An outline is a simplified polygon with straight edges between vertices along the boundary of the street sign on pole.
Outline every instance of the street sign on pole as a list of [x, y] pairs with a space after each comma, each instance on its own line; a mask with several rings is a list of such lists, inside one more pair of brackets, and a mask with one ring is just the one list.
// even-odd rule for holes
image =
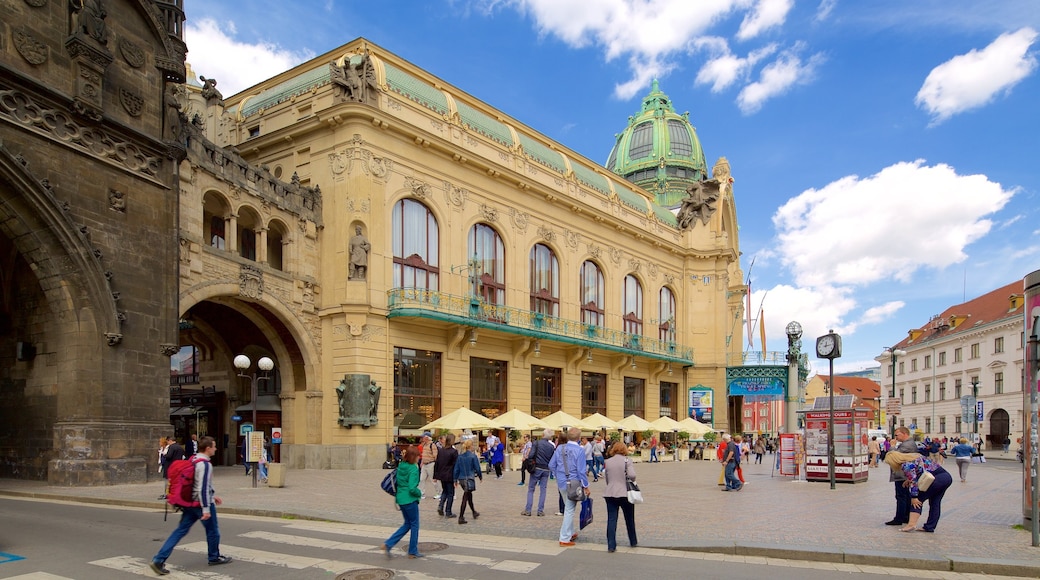
[[982, 422], [984, 418], [984, 402], [980, 400], [976, 402], [975, 409], [976, 407], [976, 422]]

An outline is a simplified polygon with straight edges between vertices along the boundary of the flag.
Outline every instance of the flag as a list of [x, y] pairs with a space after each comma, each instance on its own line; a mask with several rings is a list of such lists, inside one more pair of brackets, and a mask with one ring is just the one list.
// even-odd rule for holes
[[753, 346], [753, 337], [751, 309], [751, 286], [750, 277], [748, 277], [747, 284], [747, 303], [746, 310], [747, 332], [749, 351]]
[[758, 317], [758, 321], [760, 334], [761, 344], [761, 350], [764, 356], [767, 350], [766, 343], [766, 330], [764, 318], [764, 311], [760, 305], [760, 309]]

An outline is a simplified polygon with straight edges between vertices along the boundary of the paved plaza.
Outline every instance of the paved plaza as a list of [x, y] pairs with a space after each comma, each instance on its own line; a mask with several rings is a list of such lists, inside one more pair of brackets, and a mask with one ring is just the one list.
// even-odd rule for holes
[[[1040, 577], [1040, 548], [1031, 547], [1031, 531], [1023, 525], [1021, 505], [1021, 463], [995, 452], [987, 464], [971, 465], [967, 484], [956, 480], [944, 499], [942, 518], [935, 533], [900, 533], [897, 527], [882, 525], [894, 514], [894, 494], [884, 466], [871, 470], [868, 482], [838, 485], [832, 491], [828, 482], [798, 482], [775, 474], [767, 456], [762, 465], [744, 464], [746, 485], [741, 492], [721, 493], [717, 483], [720, 466], [712, 460], [635, 464], [646, 502], [635, 508], [640, 546], [894, 567]], [[288, 470], [284, 488], [251, 487], [251, 477], [244, 476], [242, 467], [219, 467], [214, 485], [224, 501], [223, 512], [397, 527], [401, 519], [390, 498], [378, 488], [383, 470], [340, 471]], [[518, 486], [520, 472], [507, 472], [499, 481], [487, 475], [475, 494], [475, 504], [482, 517], [464, 526], [437, 516], [433, 484], [421, 506], [421, 525], [424, 530], [547, 539], [557, 538], [560, 522], [554, 488], [547, 495], [544, 517], [522, 517], [527, 488]], [[161, 482], [89, 488], [52, 487], [40, 482], [0, 479], [0, 495], [28, 496], [162, 508]], [[579, 542], [605, 545], [605, 509], [599, 495], [604, 483], [592, 483], [596, 521], [582, 532]], [[949, 459], [946, 466], [955, 473], [956, 465]]]

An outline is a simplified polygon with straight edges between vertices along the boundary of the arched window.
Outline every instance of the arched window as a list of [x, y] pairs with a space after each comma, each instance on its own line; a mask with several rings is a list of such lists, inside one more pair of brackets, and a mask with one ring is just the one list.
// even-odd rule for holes
[[288, 228], [281, 222], [276, 220], [271, 222], [268, 227], [267, 242], [267, 261], [269, 266], [274, 269], [280, 270], [284, 270], [284, 260], [283, 249], [288, 237]]
[[623, 331], [627, 333], [641, 335], [643, 324], [642, 317], [643, 297], [642, 288], [639, 282], [632, 274], [626, 276], [624, 282], [622, 302], [623, 322]]
[[207, 192], [204, 197], [203, 204], [203, 238], [209, 246], [219, 249], [226, 249], [226, 221], [229, 211], [226, 202], [216, 192]]
[[469, 237], [468, 254], [471, 258], [476, 260], [475, 270], [471, 272], [471, 276], [476, 276], [477, 293], [488, 304], [502, 305], [505, 301], [505, 267], [504, 244], [497, 231], [485, 224], [475, 224], [471, 230]]
[[666, 342], [675, 342], [675, 335], [676, 307], [674, 294], [669, 288], [663, 286], [659, 292], [659, 310], [658, 314], [659, 326], [659, 339]]
[[412, 199], [403, 199], [394, 205], [392, 219], [393, 234], [394, 288], [416, 288], [434, 290], [439, 290], [439, 228], [435, 217], [425, 205]]
[[248, 260], [257, 261], [257, 233], [260, 228], [262, 223], [258, 214], [252, 208], [244, 207], [239, 209], [239, 217], [237, 222], [238, 248], [240, 256]]
[[531, 249], [530, 260], [530, 268], [531, 278], [530, 282], [531, 304], [531, 310], [535, 312], [556, 317], [559, 317], [559, 266], [557, 257], [551, 249], [543, 244], [537, 244]]
[[581, 299], [581, 314], [583, 323], [598, 326], [604, 326], [605, 318], [603, 305], [604, 295], [604, 278], [598, 266], [593, 261], [586, 261], [582, 264], [580, 273], [581, 281], [580, 293]]
[[649, 157], [653, 152], [653, 123], [648, 121], [640, 124], [636, 126], [633, 132], [629, 149], [629, 156], [630, 160], [634, 161]]

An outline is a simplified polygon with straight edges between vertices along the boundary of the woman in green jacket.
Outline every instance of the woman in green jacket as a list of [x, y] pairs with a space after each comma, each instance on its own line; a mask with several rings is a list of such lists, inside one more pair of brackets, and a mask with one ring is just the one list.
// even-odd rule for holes
[[417, 465], [419, 453], [416, 447], [410, 446], [405, 452], [402, 463], [397, 467], [397, 481], [396, 502], [400, 508], [404, 521], [401, 527], [384, 543], [382, 547], [387, 557], [391, 557], [390, 551], [403, 537], [406, 533], [410, 532], [409, 546], [408, 553], [409, 558], [420, 558], [425, 555], [418, 553], [419, 513], [419, 502], [422, 496], [419, 486], [419, 469]]

